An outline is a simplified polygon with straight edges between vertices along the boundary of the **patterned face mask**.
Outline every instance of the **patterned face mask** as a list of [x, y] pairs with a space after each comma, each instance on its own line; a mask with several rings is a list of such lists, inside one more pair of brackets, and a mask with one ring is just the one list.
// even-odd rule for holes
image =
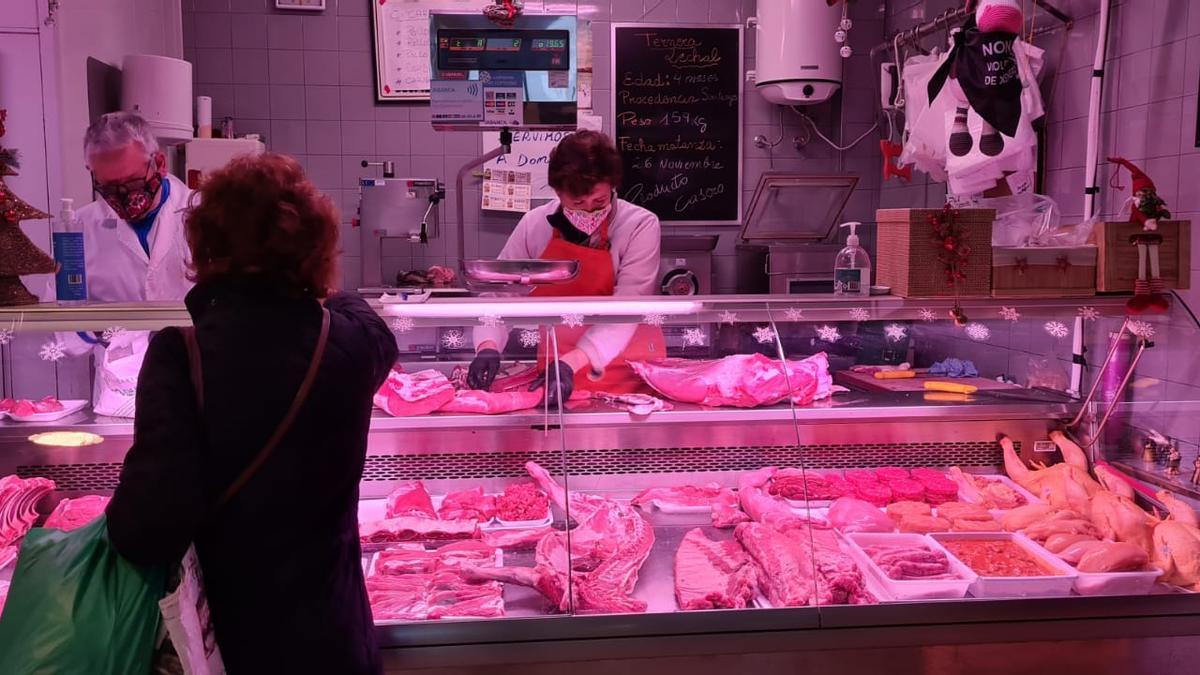
[[[93, 178], [93, 188], [113, 209], [119, 217], [127, 221], [136, 221], [150, 211], [153, 206], [153, 199], [161, 187], [162, 177], [154, 171], [148, 178], [130, 181], [126, 183], [101, 185]], [[147, 168], [149, 173], [154, 169], [153, 159]]]
[[590, 236], [595, 233], [611, 212], [613, 207], [612, 201], [603, 208], [593, 211], [586, 211], [574, 209], [563, 208], [563, 214], [572, 225], [582, 232]]

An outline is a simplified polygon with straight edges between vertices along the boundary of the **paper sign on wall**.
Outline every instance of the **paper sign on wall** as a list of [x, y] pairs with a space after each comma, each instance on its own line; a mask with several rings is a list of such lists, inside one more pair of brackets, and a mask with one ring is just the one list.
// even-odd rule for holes
[[[555, 194], [548, 184], [547, 171], [550, 153], [562, 138], [572, 132], [564, 131], [520, 131], [513, 133], [512, 153], [506, 155], [502, 155], [484, 165], [484, 170], [505, 170], [529, 172], [531, 176], [531, 199], [546, 200], [555, 198]], [[483, 149], [485, 153], [499, 147], [499, 133], [484, 133], [483, 138]]]
[[515, 212], [528, 212], [531, 207], [531, 173], [527, 171], [485, 170], [482, 191], [481, 207], [486, 210], [510, 211]]

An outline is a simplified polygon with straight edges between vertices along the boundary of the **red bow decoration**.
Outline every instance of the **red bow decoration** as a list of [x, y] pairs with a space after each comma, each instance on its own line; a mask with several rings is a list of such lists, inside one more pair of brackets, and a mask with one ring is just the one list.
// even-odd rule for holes
[[912, 165], [900, 166], [897, 160], [903, 151], [903, 146], [888, 140], [880, 140], [880, 146], [883, 157], [883, 180], [886, 182], [889, 178], [894, 177], [900, 178], [906, 181], [911, 181], [912, 175]]
[[1056, 258], [1056, 265], [1058, 269], [1062, 272], [1067, 272], [1071, 265], [1067, 255], [1061, 255]]
[[1028, 261], [1026, 257], [1017, 257], [1015, 260], [1015, 266], [1018, 273], [1022, 275], [1027, 271], [1028, 267]]

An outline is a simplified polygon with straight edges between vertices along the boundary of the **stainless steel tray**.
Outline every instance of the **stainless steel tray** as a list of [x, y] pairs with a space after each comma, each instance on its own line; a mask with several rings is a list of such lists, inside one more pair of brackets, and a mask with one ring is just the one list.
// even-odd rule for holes
[[569, 282], [578, 276], [580, 262], [572, 260], [502, 260], [477, 259], [463, 261], [464, 273], [470, 283], [496, 285], [513, 284], [526, 286], [546, 284], [557, 284]]

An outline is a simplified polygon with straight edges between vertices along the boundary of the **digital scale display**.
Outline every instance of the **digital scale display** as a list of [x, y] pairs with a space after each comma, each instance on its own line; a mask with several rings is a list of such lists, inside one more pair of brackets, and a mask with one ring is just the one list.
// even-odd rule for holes
[[553, 30], [477, 29], [456, 29], [439, 29], [437, 33], [437, 66], [439, 70], [454, 71], [493, 70], [537, 71], [569, 70], [570, 65], [570, 33], [566, 30]]

